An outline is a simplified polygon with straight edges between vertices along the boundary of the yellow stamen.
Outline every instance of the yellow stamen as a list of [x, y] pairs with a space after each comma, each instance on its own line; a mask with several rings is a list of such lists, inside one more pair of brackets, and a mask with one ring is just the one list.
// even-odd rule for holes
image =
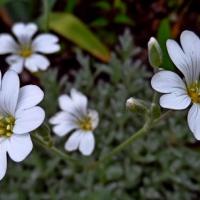
[[78, 124], [80, 128], [81, 129], [85, 131], [89, 131], [93, 130], [91, 118], [90, 117], [86, 117], [78, 121]]
[[193, 103], [200, 103], [200, 83], [199, 82], [195, 82], [191, 84], [188, 88], [188, 95], [190, 96]]
[[29, 46], [25, 46], [23, 47], [22, 47], [19, 53], [19, 55], [25, 58], [26, 58], [32, 55], [32, 50]]
[[25, 49], [23, 50], [19, 53], [20, 55], [21, 56], [25, 58], [28, 58], [32, 53], [33, 52], [29, 49]]
[[13, 128], [15, 123], [15, 119], [11, 116], [7, 116], [7, 117], [0, 116], [0, 137], [9, 137], [11, 136], [13, 132]]

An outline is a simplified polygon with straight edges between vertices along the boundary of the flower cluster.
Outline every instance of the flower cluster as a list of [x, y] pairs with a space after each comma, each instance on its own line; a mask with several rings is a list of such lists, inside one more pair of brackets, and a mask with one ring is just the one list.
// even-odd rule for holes
[[[5, 59], [10, 68], [2, 77], [0, 71], [0, 180], [5, 176], [7, 165], [7, 154], [14, 162], [20, 162], [28, 156], [33, 147], [30, 132], [39, 127], [43, 122], [45, 117], [45, 113], [43, 109], [37, 105], [41, 102], [44, 97], [44, 93], [38, 86], [32, 85], [24, 86], [20, 88], [20, 81], [17, 73], [21, 73], [24, 67], [33, 73], [39, 70], [46, 70], [50, 64], [49, 60], [40, 53], [47, 54], [56, 52], [60, 50], [59, 40], [57, 36], [49, 33], [41, 34], [32, 39], [38, 29], [36, 25], [32, 23], [24, 24], [19, 22], [13, 26], [12, 31], [17, 40], [16, 40], [9, 34], [4, 33], [0, 35], [0, 54], [11, 54]], [[179, 110], [185, 109], [192, 104], [188, 114], [188, 124], [196, 139], [200, 140], [200, 128], [199, 124], [200, 118], [200, 50], [200, 39], [192, 31], [184, 31], [181, 35], [181, 47], [173, 40], [167, 40], [167, 48], [169, 55], [176, 66], [182, 73], [185, 78], [182, 78], [174, 72], [165, 70], [158, 71], [152, 78], [151, 84], [154, 89], [159, 92], [164, 93], [160, 99], [160, 105], [164, 108]], [[97, 111], [88, 108], [88, 100], [85, 95], [73, 88], [70, 92], [70, 95], [65, 94], [61, 95], [58, 99], [60, 111], [50, 118], [49, 122], [53, 127], [53, 131], [57, 136], [62, 137], [70, 133], [70, 135], [64, 146], [65, 150], [69, 152], [79, 150], [81, 154], [86, 156], [91, 155], [94, 150], [95, 144], [94, 131], [98, 125], [99, 121], [99, 116]], [[152, 37], [148, 43], [150, 64], [154, 67], [159, 67], [162, 63], [162, 52], [156, 40]], [[127, 101], [127, 107], [134, 112], [148, 113], [147, 105], [142, 100], [131, 98]]]
[[183, 31], [180, 37], [181, 48], [176, 41], [169, 39], [167, 42], [167, 49], [170, 57], [178, 69], [183, 73], [184, 79], [175, 73], [171, 71], [162, 70], [154, 75], [151, 81], [152, 86], [157, 92], [165, 93], [160, 99], [160, 105], [164, 108], [179, 110], [185, 109], [192, 103], [191, 107], [188, 114], [188, 124], [196, 139], [200, 140], [200, 124], [199, 126], [200, 118], [200, 57], [200, 40], [197, 35], [190, 31]]
[[[36, 129], [43, 123], [45, 116], [44, 110], [40, 107], [36, 105], [41, 102], [44, 97], [44, 93], [38, 86], [32, 85], [24, 86], [20, 88], [20, 81], [17, 73], [21, 73], [24, 67], [30, 71], [35, 72], [39, 70], [46, 70], [50, 64], [48, 59], [39, 53], [49, 54], [59, 51], [60, 47], [58, 43], [58, 39], [55, 35], [47, 33], [45, 34], [40, 34], [32, 40], [33, 35], [37, 32], [37, 26], [32, 23], [26, 24], [18, 23], [13, 26], [12, 31], [16, 37], [17, 41], [10, 35], [5, 33], [0, 34], [0, 54], [12, 54], [6, 58], [6, 62], [9, 64], [10, 70], [7, 71], [1, 79], [1, 71], [0, 73], [0, 180], [5, 176], [7, 165], [7, 153], [14, 162], [21, 162], [29, 155], [33, 147], [32, 141], [30, 136], [30, 132]], [[59, 105], [62, 110], [49, 120], [54, 126], [53, 130], [57, 136], [63, 136], [74, 129], [74, 132], [64, 146], [66, 150], [71, 151], [79, 149], [83, 155], [90, 155], [94, 149], [95, 141], [93, 131], [98, 124], [98, 113], [93, 110], [89, 110], [87, 107], [88, 100], [84, 95], [72, 88], [70, 97], [66, 95], [59, 96]]]

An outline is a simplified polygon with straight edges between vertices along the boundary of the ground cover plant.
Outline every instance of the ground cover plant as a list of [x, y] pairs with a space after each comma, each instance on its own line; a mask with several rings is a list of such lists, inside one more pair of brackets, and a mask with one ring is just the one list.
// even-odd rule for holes
[[[1, 2], [0, 17], [2, 28], [0, 35], [1, 72], [0, 101], [0, 199], [13, 200], [20, 199], [76, 199], [80, 200], [125, 199], [162, 199], [178, 200], [199, 199], [200, 177], [198, 172], [200, 167], [199, 138], [199, 75], [200, 71], [199, 62], [200, 55], [199, 48], [200, 44], [198, 26], [198, 22], [194, 21], [194, 27], [186, 25], [192, 20], [190, 15], [186, 21], [185, 17], [189, 12], [198, 17], [195, 8], [198, 4], [195, 0], [190, 2], [160, 1], [145, 2], [131, 1], [88, 1], [88, 4], [73, 0], [69, 1], [16, 1], [6, 0]], [[147, 22], [151, 24], [148, 32], [145, 26]], [[143, 8], [150, 14], [144, 15]], [[36, 9], [40, 5], [40, 10]]]

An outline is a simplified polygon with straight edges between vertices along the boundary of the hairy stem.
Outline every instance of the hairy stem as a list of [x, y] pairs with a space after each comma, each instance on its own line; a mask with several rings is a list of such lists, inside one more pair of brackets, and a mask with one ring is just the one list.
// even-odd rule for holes
[[141, 129], [140, 129], [130, 137], [126, 140], [113, 149], [110, 153], [105, 156], [98, 161], [97, 162], [96, 164], [100, 164], [106, 162], [104, 161], [110, 160], [113, 156], [117, 154], [123, 150], [128, 146], [138, 139], [145, 135], [151, 127], [151, 125], [150, 120], [147, 120], [147, 121]]
[[44, 141], [38, 136], [36, 134], [32, 134], [32, 137], [35, 142], [44, 148], [50, 151], [58, 156], [62, 159], [66, 161], [67, 163], [71, 165], [73, 164], [77, 165], [81, 165], [78, 161], [65, 153], [61, 151], [54, 146], [49, 145], [49, 144]]
[[43, 0], [43, 14], [44, 20], [43, 24], [44, 22], [43, 27], [46, 32], [47, 30], [48, 32], [49, 26], [49, 8], [48, 1], [47, 0]]
[[115, 155], [122, 151], [123, 150], [128, 146], [138, 139], [142, 137], [152, 128], [157, 125], [158, 122], [162, 120], [166, 117], [172, 112], [168, 111], [164, 113], [163, 113], [160, 117], [154, 120], [153, 120], [150, 118], [148, 118], [146, 122], [141, 129], [140, 129], [130, 137], [126, 140], [113, 149], [112, 151], [103, 157], [101, 158], [94, 164], [92, 164], [96, 167], [105, 162], [109, 160]]
[[[100, 165], [111, 159], [114, 156], [119, 153], [123, 150], [128, 146], [138, 139], [144, 136], [151, 128], [155, 127], [158, 123], [159, 122], [168, 116], [172, 112], [170, 111], [166, 111], [166, 112], [162, 114], [159, 118], [153, 120], [151, 117], [147, 118], [146, 122], [145, 123], [141, 129], [140, 129], [130, 137], [116, 147], [109, 153], [97, 161], [93, 163], [89, 167], [90, 169], [90, 167], [94, 169]], [[74, 166], [74, 165], [83, 167], [80, 162], [63, 152], [58, 149], [54, 146], [50, 145], [46, 142], [40, 137], [36, 134], [32, 134], [32, 137], [35, 142], [44, 148], [50, 151], [58, 156], [69, 164]]]
[[173, 111], [169, 110], [165, 112], [159, 117], [153, 121], [153, 126], [157, 125], [157, 123], [168, 117], [172, 112]]

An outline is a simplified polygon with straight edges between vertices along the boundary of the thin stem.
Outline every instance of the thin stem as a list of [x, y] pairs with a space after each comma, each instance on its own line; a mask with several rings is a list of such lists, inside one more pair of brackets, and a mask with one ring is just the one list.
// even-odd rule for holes
[[169, 110], [165, 112], [161, 115], [160, 116], [160, 117], [154, 120], [153, 122], [154, 126], [153, 124], [154, 127], [159, 121], [161, 121], [170, 115], [172, 112], [173, 111]]
[[[157, 125], [157, 123], [167, 117], [171, 112], [170, 110], [164, 113], [158, 118], [154, 120], [151, 119], [151, 117], [147, 119], [145, 123], [141, 129], [140, 129], [130, 137], [126, 140], [113, 149], [111, 152], [97, 161], [93, 163], [88, 167], [91, 167], [95, 169], [97, 167], [101, 164], [104, 163], [112, 158], [113, 156], [117, 154], [123, 150], [128, 146], [138, 139], [145, 135], [150, 129]], [[32, 137], [35, 142], [44, 148], [52, 152], [71, 165], [74, 164], [78, 166], [83, 166], [77, 160], [71, 157], [65, 153], [61, 151], [54, 146], [50, 145], [46, 142], [41, 139], [42, 138], [36, 135], [37, 134], [32, 134]]]
[[44, 30], [47, 31], [48, 31], [49, 27], [49, 9], [48, 0], [43, 0], [43, 19], [44, 17], [43, 22], [44, 23], [43, 26]]
[[160, 121], [166, 117], [172, 112], [168, 111], [167, 111], [158, 118], [152, 121], [151, 117], [150, 119], [149, 117], [146, 122], [142, 128], [140, 129], [130, 137], [122, 143], [120, 144], [116, 147], [108, 154], [102, 158], [100, 159], [95, 163], [93, 165], [96, 167], [105, 162], [111, 159], [112, 157], [120, 152], [135, 141], [143, 136]]
[[147, 132], [151, 127], [151, 121], [152, 120], [148, 119], [142, 128], [135, 133], [130, 137], [122, 143], [120, 144], [115, 148], [108, 154], [102, 158], [96, 163], [97, 165], [104, 162], [108, 160], [121, 151], [131, 144], [138, 139], [145, 135]]
[[38, 136], [36, 134], [32, 134], [32, 137], [35, 142], [44, 148], [52, 152], [58, 156], [62, 159], [66, 161], [67, 162], [69, 163], [67, 164], [72, 164], [81, 165], [77, 160], [71, 157], [65, 153], [61, 151], [54, 146], [51, 146], [49, 145], [45, 142]]

